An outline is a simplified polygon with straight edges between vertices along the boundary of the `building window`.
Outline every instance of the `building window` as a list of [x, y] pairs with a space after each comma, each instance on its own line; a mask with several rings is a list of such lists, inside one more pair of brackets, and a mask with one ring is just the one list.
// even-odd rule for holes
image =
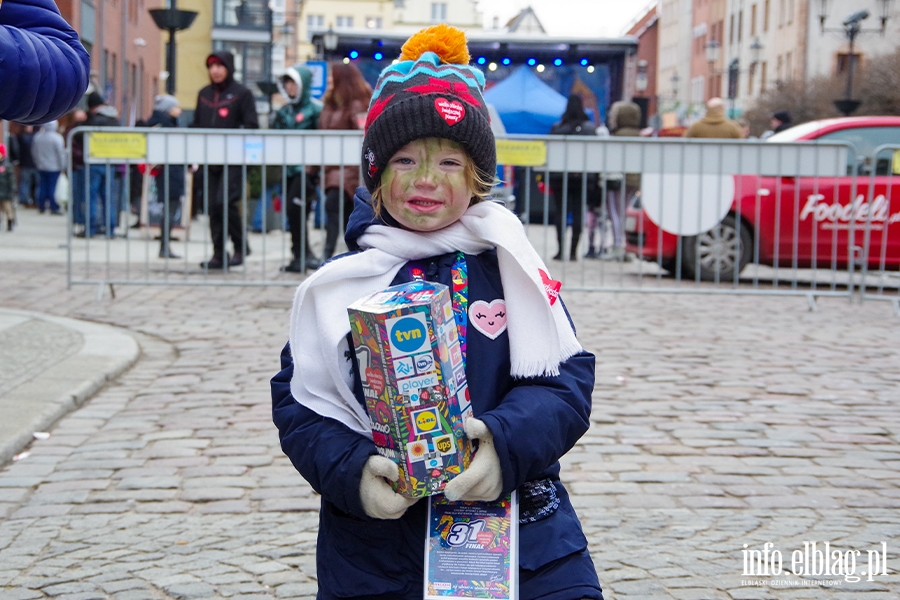
[[748, 75], [748, 87], [747, 91], [748, 95], [753, 95], [755, 75], [756, 65], [752, 63], [749, 68]]
[[785, 56], [785, 79], [789, 81], [793, 79], [792, 56], [792, 52], [787, 52]]
[[764, 61], [761, 62], [760, 77], [760, 93], [764, 93], [767, 88], [767, 63]]
[[269, 12], [268, 3], [263, 0], [214, 0], [214, 26], [236, 27], [258, 29], [264, 29], [269, 28]]
[[262, 43], [240, 42], [216, 40], [214, 44], [214, 51], [227, 50], [233, 54], [235, 62], [234, 78], [238, 81], [249, 87], [256, 93], [258, 92], [254, 84], [259, 81], [270, 81], [270, 44]]
[[340, 29], [348, 29], [353, 28], [353, 23], [354, 21], [353, 16], [336, 16], [336, 27]]
[[431, 3], [431, 22], [441, 22], [446, 21], [447, 17], [447, 3], [440, 2], [442, 3]]
[[382, 17], [366, 17], [366, 28], [373, 29], [381, 29], [383, 24]]
[[[849, 65], [850, 61], [849, 59], [850, 55], [846, 53], [839, 53], [837, 56], [837, 74], [841, 74], [845, 73]], [[856, 53], [855, 52], [852, 56], [852, 60], [854, 71], [857, 71], [860, 65], [861, 55]]]
[[779, 28], [783, 27], [785, 19], [785, 0], [779, 0], [779, 9], [778, 26]]
[[312, 42], [312, 35], [318, 32], [325, 31], [324, 15], [309, 14], [307, 17], [307, 41]]
[[733, 44], [735, 35], [735, 18], [734, 14], [730, 14], [729, 37], [729, 44]]
[[737, 31], [737, 40], [739, 44], [742, 40], [743, 14], [742, 9], [738, 14]]
[[763, 23], [763, 32], [767, 32], [769, 28], [770, 3], [770, 0], [765, 0], [764, 8]]
[[787, 24], [789, 25], [793, 23], [794, 4], [794, 0], [787, 0]]
[[756, 33], [757, 21], [757, 5], [753, 4], [751, 8], [750, 33], [751, 36], [755, 36], [757, 32]]
[[776, 81], [778, 85], [782, 81], [783, 69], [783, 58], [780, 54], [777, 58], [776, 69]]

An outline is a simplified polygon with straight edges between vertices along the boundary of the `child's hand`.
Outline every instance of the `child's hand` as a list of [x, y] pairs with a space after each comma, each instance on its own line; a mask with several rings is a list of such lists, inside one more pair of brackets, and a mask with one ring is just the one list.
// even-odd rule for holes
[[377, 519], [398, 519], [404, 514], [408, 507], [415, 503], [416, 499], [407, 498], [396, 493], [385, 480], [396, 481], [399, 476], [398, 466], [388, 458], [376, 454], [371, 456], [364, 466], [360, 486], [360, 496], [362, 505], [365, 512], [369, 517]]
[[444, 492], [448, 500], [455, 501], [461, 500], [468, 501], [494, 501], [499, 497], [502, 490], [502, 477], [499, 459], [495, 449], [492, 435], [482, 420], [471, 418], [465, 422], [465, 429], [469, 438], [473, 440], [479, 440], [479, 447], [468, 468], [449, 482], [446, 486]]

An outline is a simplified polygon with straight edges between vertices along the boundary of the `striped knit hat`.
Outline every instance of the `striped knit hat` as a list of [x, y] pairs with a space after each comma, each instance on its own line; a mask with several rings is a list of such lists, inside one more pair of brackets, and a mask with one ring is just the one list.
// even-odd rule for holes
[[376, 189], [386, 166], [393, 155], [411, 141], [431, 137], [448, 139], [461, 144], [469, 156], [488, 179], [492, 179], [496, 168], [496, 150], [487, 107], [483, 97], [485, 80], [482, 72], [468, 64], [469, 56], [464, 32], [443, 24], [417, 32], [403, 45], [399, 61], [386, 68], [379, 77], [369, 107], [362, 149], [362, 164], [365, 183], [370, 192]]

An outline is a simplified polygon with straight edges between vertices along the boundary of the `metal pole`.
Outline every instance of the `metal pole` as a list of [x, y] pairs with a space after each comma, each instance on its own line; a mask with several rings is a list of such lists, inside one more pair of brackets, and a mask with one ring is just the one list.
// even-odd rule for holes
[[122, 125], [131, 124], [127, 113], [130, 109], [128, 98], [128, 72], [127, 49], [127, 10], [129, 0], [122, 0], [121, 5], [121, 29], [120, 33], [121, 39], [121, 64], [122, 72], [121, 87], [121, 121]]
[[166, 92], [171, 95], [175, 95], [175, 72], [176, 66], [175, 62], [176, 58], [175, 37], [175, 28], [169, 28], [169, 37], [166, 49], [166, 70], [168, 71], [169, 75], [166, 81]]
[[854, 46], [855, 38], [859, 32], [859, 25], [854, 23], [849, 26], [847, 30], [847, 34], [849, 39], [848, 68], [848, 72], [846, 90], [846, 98], [848, 101], [852, 99], [852, 84], [854, 64]]

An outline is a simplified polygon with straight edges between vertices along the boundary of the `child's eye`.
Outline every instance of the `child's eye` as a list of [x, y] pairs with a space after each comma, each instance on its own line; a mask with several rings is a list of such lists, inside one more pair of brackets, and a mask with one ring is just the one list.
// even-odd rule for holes
[[398, 164], [404, 165], [408, 165], [413, 163], [412, 159], [408, 157], [397, 157], [392, 160], [393, 163]]

